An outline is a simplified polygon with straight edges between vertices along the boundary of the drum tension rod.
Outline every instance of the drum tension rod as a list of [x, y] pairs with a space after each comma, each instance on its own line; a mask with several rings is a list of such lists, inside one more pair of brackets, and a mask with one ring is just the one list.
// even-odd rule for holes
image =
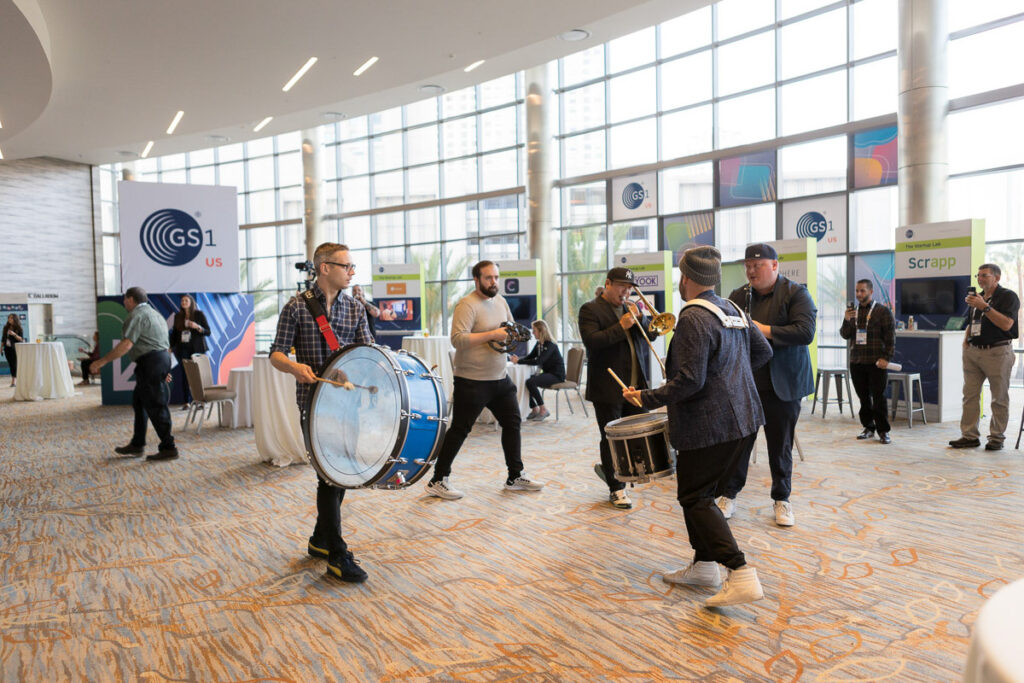
[[426, 421], [437, 422], [442, 422], [446, 424], [450, 424], [450, 418], [444, 417], [428, 416]]
[[423, 418], [423, 416], [417, 413], [404, 411], [401, 410], [400, 417], [405, 418], [413, 419], [414, 420]]

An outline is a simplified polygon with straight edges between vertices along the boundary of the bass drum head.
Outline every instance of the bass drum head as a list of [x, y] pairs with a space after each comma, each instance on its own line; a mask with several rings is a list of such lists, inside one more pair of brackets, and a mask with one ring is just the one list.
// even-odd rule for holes
[[641, 414], [626, 416], [607, 423], [605, 430], [606, 434], [613, 434], [617, 436], [629, 436], [644, 435], [658, 432], [667, 428], [667, 413], [645, 413]]
[[398, 455], [404, 445], [408, 421], [400, 417], [408, 410], [408, 392], [404, 381], [397, 374], [400, 370], [388, 353], [374, 346], [356, 345], [340, 350], [330, 359], [320, 376], [334, 381], [348, 381], [355, 386], [351, 390], [325, 383], [318, 383], [311, 393], [308, 410], [307, 447], [311, 463], [326, 481], [342, 488], [359, 488], [371, 485], [392, 467], [390, 460]]

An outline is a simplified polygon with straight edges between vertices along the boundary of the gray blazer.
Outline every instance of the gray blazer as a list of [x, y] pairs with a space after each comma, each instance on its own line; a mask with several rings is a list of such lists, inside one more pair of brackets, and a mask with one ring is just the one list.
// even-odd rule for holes
[[[670, 346], [666, 368], [668, 381], [657, 389], [641, 392], [644, 407], [653, 408], [667, 404], [670, 442], [679, 451], [698, 449], [741, 438], [753, 433], [764, 423], [764, 415], [751, 370], [761, 367], [772, 358], [772, 350], [762, 333], [752, 324], [746, 329], [726, 329], [712, 312], [695, 306], [685, 308], [679, 316]], [[734, 314], [735, 308], [711, 290], [699, 296], [720, 307], [726, 314]]]

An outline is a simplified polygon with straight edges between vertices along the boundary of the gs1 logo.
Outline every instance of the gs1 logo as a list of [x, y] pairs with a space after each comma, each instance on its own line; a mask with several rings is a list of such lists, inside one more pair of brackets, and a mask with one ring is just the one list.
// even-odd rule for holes
[[[204, 245], [204, 232], [196, 220], [186, 212], [176, 209], [163, 209], [150, 214], [142, 223], [140, 231], [140, 243], [147, 256], [160, 265], [169, 266], [182, 266], [194, 260], [204, 246], [214, 247], [212, 230], [205, 230], [207, 241]], [[220, 258], [206, 260], [208, 265], [221, 265]]]
[[797, 236], [801, 238], [814, 237], [817, 241], [821, 241], [827, 232], [831, 230], [831, 221], [828, 221], [820, 212], [811, 211], [803, 215], [797, 222], [796, 231]]
[[622, 197], [623, 204], [627, 209], [632, 210], [639, 208], [648, 196], [648, 191], [639, 183], [634, 182], [626, 185], [623, 190]]

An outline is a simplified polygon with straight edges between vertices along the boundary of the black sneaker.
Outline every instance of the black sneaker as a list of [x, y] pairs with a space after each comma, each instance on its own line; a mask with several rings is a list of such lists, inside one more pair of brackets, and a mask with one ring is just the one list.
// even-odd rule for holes
[[605, 475], [603, 469], [602, 465], [600, 463], [596, 463], [594, 466], [595, 473], [601, 481], [607, 483]]
[[879, 434], [879, 439], [882, 444], [891, 444], [892, 440], [888, 432]]
[[864, 440], [873, 438], [874, 434], [874, 430], [868, 429], [864, 429], [856, 438], [859, 440]]
[[179, 457], [179, 453], [176, 447], [172, 447], [170, 448], [160, 448], [157, 453], [149, 455], [145, 458], [149, 461], [154, 461], [175, 459]]
[[359, 567], [359, 562], [355, 559], [352, 552], [347, 551], [335, 551], [330, 553], [328, 560], [328, 571], [343, 581], [357, 583], [367, 580], [367, 573]]
[[977, 439], [962, 438], [957, 439], [949, 442], [950, 447], [959, 449], [964, 448], [974, 448], [980, 446], [980, 441]]
[[326, 546], [328, 545], [312, 537], [310, 537], [307, 546], [307, 551], [310, 556], [324, 559], [328, 559], [331, 552]]
[[985, 446], [985, 450], [989, 451], [993, 451], [1002, 450], [1004, 447], [1002, 442], [998, 442], [988, 441]]
[[139, 456], [144, 453], [144, 446], [136, 446], [128, 443], [127, 445], [114, 448], [115, 453], [122, 455]]

